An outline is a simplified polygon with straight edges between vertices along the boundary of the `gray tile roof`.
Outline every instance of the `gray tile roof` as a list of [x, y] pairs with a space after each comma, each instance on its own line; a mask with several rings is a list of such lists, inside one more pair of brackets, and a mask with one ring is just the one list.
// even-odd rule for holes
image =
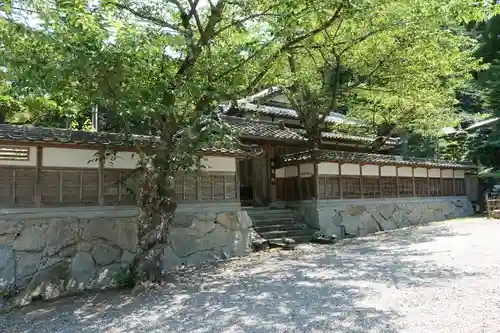
[[[289, 118], [298, 119], [298, 115], [296, 111], [292, 109], [273, 106], [268, 105], [258, 104], [247, 102], [239, 102], [238, 107], [241, 109], [246, 110], [252, 112], [259, 112], [266, 115], [275, 116], [287, 117]], [[348, 117], [339, 113], [331, 111], [329, 116], [325, 117], [325, 122], [332, 124], [339, 123], [355, 125], [361, 125], [362, 123], [360, 120]]]
[[[431, 167], [435, 167], [461, 169], [474, 169], [477, 167], [470, 163], [460, 163], [452, 161], [442, 160], [433, 160], [410, 157], [404, 157], [400, 156], [362, 153], [359, 153], [340, 151], [319, 150], [314, 152], [317, 161], [330, 162], [359, 163], [366, 163], [390, 165], [407, 166]], [[281, 163], [283, 166], [290, 165], [295, 165], [299, 162], [306, 163], [314, 160], [311, 151], [305, 151], [299, 153], [289, 154], [282, 157]]]
[[[40, 143], [65, 144], [79, 144], [93, 146], [101, 146], [120, 147], [124, 149], [133, 148], [136, 143], [154, 145], [159, 142], [159, 138], [154, 136], [138, 135], [134, 135], [126, 136], [125, 134], [100, 132], [81, 131], [65, 129], [34, 126], [26, 126], [6, 124], [0, 124], [0, 141], [14, 141]], [[245, 145], [239, 145], [231, 148], [227, 147], [207, 147], [202, 149], [203, 152], [211, 153], [237, 155], [252, 155], [260, 151], [256, 147]]]
[[278, 123], [265, 121], [254, 120], [237, 117], [224, 116], [222, 119], [228, 122], [233, 129], [239, 133], [240, 137], [244, 137], [281, 140], [288, 141], [305, 141], [304, 137], [295, 130], [287, 127], [280, 127]]

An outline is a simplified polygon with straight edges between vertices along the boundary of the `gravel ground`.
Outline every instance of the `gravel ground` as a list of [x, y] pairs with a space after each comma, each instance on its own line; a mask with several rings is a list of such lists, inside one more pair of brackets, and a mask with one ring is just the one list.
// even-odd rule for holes
[[444, 332], [463, 333], [500, 332], [500, 221], [476, 218], [456, 220], [381, 234], [332, 246], [326, 245], [319, 246], [303, 245], [297, 251], [255, 254], [242, 259], [234, 260], [214, 268], [204, 268], [195, 272], [188, 272], [177, 278], [175, 285], [168, 285], [152, 293], [133, 298], [129, 293], [115, 292], [67, 298], [50, 302], [34, 304], [12, 313], [0, 315], [0, 333], [80, 332], [132, 333], [181, 332], [189, 333], [290, 332], [364, 332], [433, 333]]

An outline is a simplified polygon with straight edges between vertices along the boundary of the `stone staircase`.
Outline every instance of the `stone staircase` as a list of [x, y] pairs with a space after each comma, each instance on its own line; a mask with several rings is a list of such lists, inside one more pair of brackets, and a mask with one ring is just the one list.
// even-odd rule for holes
[[288, 209], [277, 209], [266, 207], [247, 207], [242, 209], [245, 209], [252, 220], [254, 230], [263, 238], [272, 243], [283, 243], [283, 238], [292, 239], [297, 243], [303, 243], [311, 241], [312, 237], [312, 231], [306, 226], [300, 223], [296, 220], [292, 211]]

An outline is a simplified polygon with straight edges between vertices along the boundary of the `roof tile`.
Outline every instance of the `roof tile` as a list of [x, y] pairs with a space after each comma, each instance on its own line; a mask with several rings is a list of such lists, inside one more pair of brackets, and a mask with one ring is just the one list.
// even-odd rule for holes
[[[317, 156], [316, 160], [327, 162], [367, 163], [380, 164], [385, 164], [407, 166], [436, 167], [441, 167], [459, 169], [475, 169], [476, 167], [470, 163], [461, 163], [445, 160], [433, 160], [410, 157], [406, 157], [400, 156], [362, 153], [358, 153], [341, 151], [336, 151], [318, 150], [313, 153]], [[311, 151], [306, 151], [283, 156], [281, 161], [283, 166], [296, 164], [298, 162], [304, 163], [313, 161], [313, 157]]]

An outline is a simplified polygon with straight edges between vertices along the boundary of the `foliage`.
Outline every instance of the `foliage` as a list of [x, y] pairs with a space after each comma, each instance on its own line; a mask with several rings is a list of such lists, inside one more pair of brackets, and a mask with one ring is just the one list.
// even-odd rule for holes
[[474, 57], [476, 46], [475, 40], [469, 37], [463, 29], [455, 28], [461, 23], [482, 18], [494, 8], [488, 7], [474, 7], [471, 2], [463, 1], [447, 4], [437, 1], [432, 3], [415, 1], [369, 1], [356, 3], [338, 2], [332, 10], [339, 15], [330, 26], [297, 50], [289, 51], [289, 72], [293, 82], [289, 97], [299, 113], [312, 141], [318, 141], [318, 128], [329, 111], [347, 105], [350, 115], [366, 120], [371, 126], [371, 132], [380, 135], [378, 142], [374, 142], [372, 149], [377, 150], [389, 135], [408, 131], [414, 133], [437, 133], [442, 127], [455, 123], [455, 90], [466, 83], [471, 76], [471, 72], [482, 68], [480, 61]]
[[114, 279], [116, 283], [118, 288], [123, 289], [130, 289], [134, 288], [135, 284], [135, 280], [133, 275], [131, 274], [130, 269], [126, 267], [122, 267], [119, 271], [118, 270], [113, 278]]

